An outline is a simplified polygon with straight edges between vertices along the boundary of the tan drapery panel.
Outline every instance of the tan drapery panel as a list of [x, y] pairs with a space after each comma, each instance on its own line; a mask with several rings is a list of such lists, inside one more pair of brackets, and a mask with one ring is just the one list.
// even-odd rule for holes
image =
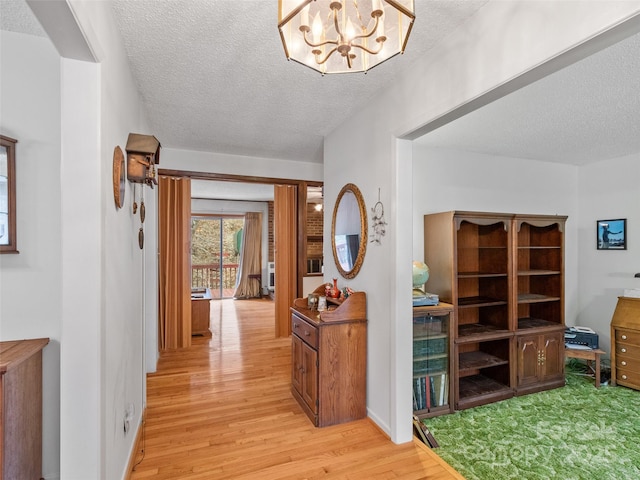
[[256, 297], [261, 295], [259, 282], [249, 277], [249, 275], [253, 275], [262, 274], [262, 214], [259, 212], [249, 212], [245, 214], [239, 270], [234, 297], [239, 298]]
[[160, 176], [158, 188], [159, 202], [159, 307], [159, 350], [186, 348], [191, 346], [191, 303], [190, 248], [191, 197], [190, 179]]

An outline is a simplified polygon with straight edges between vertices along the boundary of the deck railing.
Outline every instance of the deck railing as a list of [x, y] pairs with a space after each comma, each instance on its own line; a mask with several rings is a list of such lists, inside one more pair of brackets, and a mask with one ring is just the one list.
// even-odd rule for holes
[[222, 269], [222, 279], [220, 273], [220, 264], [208, 264], [206, 265], [192, 265], [192, 280], [191, 282], [192, 288], [210, 288], [212, 292], [220, 290], [222, 281], [222, 289], [235, 289], [236, 279], [239, 264], [223, 264]]

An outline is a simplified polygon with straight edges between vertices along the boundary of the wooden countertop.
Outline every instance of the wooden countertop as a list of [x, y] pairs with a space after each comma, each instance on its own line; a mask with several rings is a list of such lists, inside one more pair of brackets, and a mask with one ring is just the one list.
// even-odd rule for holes
[[35, 353], [44, 348], [49, 342], [49, 338], [39, 338], [37, 339], [33, 339], [9, 341], [0, 342], [0, 375], [5, 373], [27, 359]]
[[291, 310], [296, 312], [307, 320], [317, 323], [360, 322], [366, 322], [366, 294], [363, 292], [355, 292], [343, 301], [337, 302], [333, 299], [337, 306], [329, 305], [330, 309], [322, 311], [310, 310], [307, 306], [307, 298], [302, 298], [295, 299]]

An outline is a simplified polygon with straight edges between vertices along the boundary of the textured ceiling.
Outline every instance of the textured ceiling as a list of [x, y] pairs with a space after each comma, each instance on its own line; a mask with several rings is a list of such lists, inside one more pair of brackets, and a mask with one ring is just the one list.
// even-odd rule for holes
[[322, 162], [323, 138], [381, 89], [393, 82], [395, 75], [477, 11], [487, 0], [416, 1], [417, 17], [406, 54], [395, 58], [364, 74], [323, 76], [286, 59], [277, 28], [277, 1], [163, 0], [115, 0], [114, 9], [136, 81], [139, 86], [155, 135], [168, 147], [314, 162]]
[[[165, 147], [261, 157], [321, 162], [323, 137], [374, 96], [378, 90], [389, 85], [418, 58], [482, 7], [486, 0], [416, 0], [417, 19], [405, 55], [392, 59], [366, 74], [323, 76], [285, 59], [277, 29], [277, 0], [114, 0], [113, 9], [154, 134]], [[637, 35], [459, 119], [417, 140], [420, 144], [499, 155], [578, 164], [640, 152], [640, 39]], [[0, 28], [41, 36], [45, 35], [24, 0], [0, 0]]]
[[640, 153], [640, 34], [636, 34], [571, 66], [559, 71], [452, 122], [417, 140], [418, 144], [432, 147], [445, 148], [495, 155], [581, 165], [600, 160]]
[[34, 16], [32, 12], [24, 0], [0, 0], [0, 30], [10, 31], [44, 37], [46, 37], [46, 34]]

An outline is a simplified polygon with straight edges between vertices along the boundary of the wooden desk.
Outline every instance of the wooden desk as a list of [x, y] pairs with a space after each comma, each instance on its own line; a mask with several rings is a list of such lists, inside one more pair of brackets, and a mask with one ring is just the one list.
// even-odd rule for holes
[[209, 328], [210, 324], [210, 303], [212, 296], [209, 288], [202, 288], [200, 289], [192, 289], [191, 296], [191, 300], [192, 312], [191, 317], [192, 335], [212, 336]]
[[600, 355], [607, 353], [601, 349], [597, 349], [585, 350], [579, 349], [565, 348], [565, 356], [568, 358], [582, 359], [587, 361], [588, 367], [592, 361], [595, 363], [594, 371], [595, 379], [595, 387], [598, 388], [600, 387]]
[[640, 390], [640, 298], [628, 297], [619, 297], [611, 323], [611, 386], [619, 385]]
[[48, 337], [28, 340], [6, 341], [0, 342], [0, 479], [40, 479], [42, 475], [42, 350], [49, 342]]

